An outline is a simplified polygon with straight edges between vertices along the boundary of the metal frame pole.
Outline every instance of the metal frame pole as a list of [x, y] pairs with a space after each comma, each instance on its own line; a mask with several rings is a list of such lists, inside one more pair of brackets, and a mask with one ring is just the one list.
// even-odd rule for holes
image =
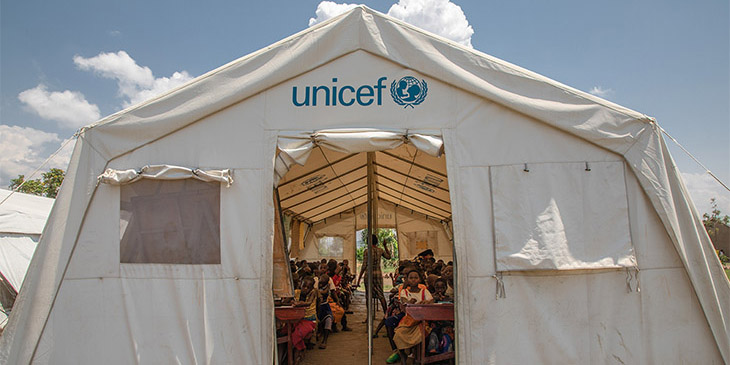
[[373, 247], [372, 237], [374, 233], [374, 214], [373, 210], [374, 186], [374, 167], [373, 169], [374, 152], [368, 152], [367, 155], [367, 206], [368, 210], [367, 249], [367, 285], [366, 296], [368, 312], [367, 314], [368, 336], [368, 365], [372, 365], [373, 342], [372, 339], [373, 325], [374, 307], [372, 302], [373, 284], [373, 264], [374, 258], [372, 255], [372, 245]]

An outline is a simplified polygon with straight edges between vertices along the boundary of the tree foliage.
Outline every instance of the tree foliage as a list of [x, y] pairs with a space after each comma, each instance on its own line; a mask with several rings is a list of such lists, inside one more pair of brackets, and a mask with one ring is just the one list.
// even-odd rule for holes
[[56, 168], [52, 168], [47, 172], [42, 174], [42, 179], [26, 180], [24, 175], [20, 175], [16, 178], [11, 180], [9, 187], [12, 191], [19, 187], [18, 191], [29, 194], [48, 197], [55, 198], [62, 183], [66, 173], [61, 169]]
[[717, 205], [716, 199], [714, 197], [710, 200], [712, 208], [712, 213], [703, 213], [703, 224], [705, 228], [712, 239], [716, 235], [720, 229], [720, 225], [722, 225], [730, 227], [730, 216], [726, 215], [723, 216]]
[[[378, 237], [378, 242], [382, 243], [386, 241], [386, 237], [390, 239], [389, 248], [392, 255], [390, 260], [383, 259], [382, 264], [383, 262], [384, 267], [397, 267], [399, 260], [398, 244], [397, 239], [397, 234], [395, 229], [385, 229], [382, 228], [375, 230]], [[357, 261], [362, 262], [367, 245], [367, 229], [360, 230], [361, 238], [361, 243], [356, 250], [356, 255]]]

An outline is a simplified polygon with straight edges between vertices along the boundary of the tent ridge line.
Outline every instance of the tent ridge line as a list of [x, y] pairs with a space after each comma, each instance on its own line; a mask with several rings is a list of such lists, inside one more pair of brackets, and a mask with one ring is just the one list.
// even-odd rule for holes
[[[610, 101], [597, 97], [586, 97], [587, 93], [571, 87], [548, 77], [488, 54], [480, 51], [476, 49], [465, 46], [448, 39], [423, 30], [400, 20], [370, 9], [366, 7], [372, 14], [388, 21], [392, 22], [433, 39], [472, 54], [500, 66], [510, 70], [516, 75], [532, 80], [545, 83], [559, 90], [569, 93], [574, 96], [612, 110], [618, 113], [633, 119], [638, 119], [634, 116], [629, 114]], [[642, 115], [647, 122], [655, 121], [655, 118], [633, 110], [625, 108], [638, 114]], [[459, 66], [459, 68], [473, 75], [472, 73]], [[435, 77], [435, 79], [443, 81], [439, 78]], [[443, 55], [443, 51], [438, 53]], [[409, 68], [411, 66], [403, 65]]]
[[[261, 48], [253, 52], [238, 58], [203, 74], [181, 85], [156, 96], [152, 98], [119, 111], [101, 119], [96, 122], [82, 128], [87, 131], [100, 125], [113, 122], [123, 115], [128, 114], [155, 102], [181, 90], [202, 82], [216, 75], [280, 47], [284, 49], [288, 49], [287, 44], [291, 43], [333, 23], [346, 16], [350, 12], [346, 12], [323, 22], [307, 28], [267, 46]], [[357, 51], [357, 49], [339, 56], [321, 65], [318, 65], [299, 74], [275, 84], [261, 91], [266, 90], [279, 84], [313, 70], [335, 59]], [[248, 98], [254, 95], [250, 95], [238, 101], [232, 103], [224, 108], [226, 108]]]

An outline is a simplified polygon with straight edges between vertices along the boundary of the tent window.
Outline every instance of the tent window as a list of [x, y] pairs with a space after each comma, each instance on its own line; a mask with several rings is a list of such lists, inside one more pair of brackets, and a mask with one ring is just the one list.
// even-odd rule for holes
[[121, 187], [120, 238], [120, 263], [194, 264], [221, 264], [220, 244], [220, 183], [211, 183], [190, 179], [172, 181], [144, 179]]
[[523, 270], [541, 270], [599, 269], [633, 267], [637, 264], [629, 232], [627, 196], [624, 181], [623, 163], [619, 162], [593, 162], [588, 169], [585, 163], [550, 163], [529, 165], [529, 171], [525, 171], [524, 165], [499, 166], [491, 168], [495, 228], [497, 271]]
[[319, 238], [318, 243], [318, 249], [320, 257], [330, 257], [339, 258], [343, 257], [344, 249], [344, 239], [341, 237], [334, 237], [327, 236]]

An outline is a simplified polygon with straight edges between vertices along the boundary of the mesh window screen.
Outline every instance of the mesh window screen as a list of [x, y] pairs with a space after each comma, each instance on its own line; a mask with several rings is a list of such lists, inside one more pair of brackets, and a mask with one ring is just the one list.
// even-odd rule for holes
[[220, 264], [220, 184], [203, 182], [194, 179], [174, 180], [151, 180], [143, 179], [135, 183], [121, 186], [120, 243], [120, 263], [193, 264]]
[[319, 237], [318, 252], [321, 257], [336, 257], [338, 258], [343, 257], [344, 245], [344, 241], [342, 237]]

